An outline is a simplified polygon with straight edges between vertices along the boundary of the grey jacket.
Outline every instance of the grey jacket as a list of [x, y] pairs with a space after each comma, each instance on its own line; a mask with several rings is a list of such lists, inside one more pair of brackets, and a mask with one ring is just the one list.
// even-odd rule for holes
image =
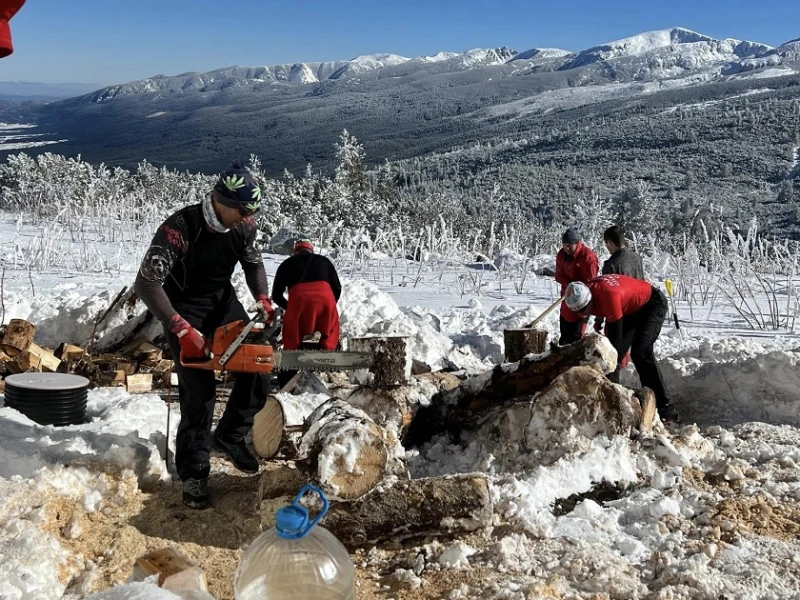
[[641, 280], [645, 280], [644, 270], [641, 257], [635, 252], [625, 247], [613, 253], [610, 258], [605, 261], [602, 268], [602, 274], [620, 274], [632, 277]]

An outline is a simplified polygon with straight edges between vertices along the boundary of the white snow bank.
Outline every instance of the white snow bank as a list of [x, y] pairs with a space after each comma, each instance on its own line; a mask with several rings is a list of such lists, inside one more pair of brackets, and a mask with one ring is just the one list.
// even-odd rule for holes
[[800, 352], [783, 350], [767, 351], [755, 341], [733, 338], [702, 344], [696, 353], [685, 352], [674, 358], [663, 360], [661, 364], [666, 383], [685, 419], [708, 424], [719, 424], [752, 421], [760, 421], [800, 426]]
[[15, 476], [9, 479], [0, 478], [0, 597], [4, 600], [53, 600], [63, 597], [66, 585], [63, 580], [79, 574], [83, 568], [82, 559], [71, 555], [60, 543], [58, 539], [40, 526], [48, 519], [48, 505], [52, 502], [58, 503], [59, 498], [66, 498], [79, 503], [85, 513], [92, 513], [100, 509], [105, 501], [124, 498], [135, 491], [136, 480], [132, 472], [124, 471], [118, 479], [103, 474], [93, 473], [84, 468], [72, 468], [55, 465], [42, 468], [31, 478]]
[[[372, 283], [362, 280], [345, 281], [339, 304], [342, 337], [362, 336], [368, 334], [405, 335], [410, 337], [413, 358], [427, 364], [436, 370], [444, 368], [465, 369], [472, 372], [485, 370], [502, 361], [504, 352], [503, 329], [521, 327], [533, 320], [542, 310], [531, 306], [519, 310], [506, 305], [495, 306], [487, 316], [478, 305], [468, 309], [451, 309], [443, 313], [418, 306], [400, 308], [392, 298]], [[557, 335], [557, 312], [553, 311], [540, 326], [550, 329], [552, 336]]]
[[[163, 458], [167, 412], [167, 406], [159, 396], [154, 394], [130, 395], [122, 388], [103, 388], [89, 391], [87, 409], [89, 423], [64, 427], [44, 426], [37, 424], [16, 410], [8, 407], [0, 407], [0, 477], [8, 478], [17, 475], [29, 477], [38, 469], [46, 465], [65, 464], [89, 466], [95, 469], [131, 469], [137, 476], [143, 488], [169, 478]], [[180, 418], [176, 413], [171, 419], [172, 440]]]

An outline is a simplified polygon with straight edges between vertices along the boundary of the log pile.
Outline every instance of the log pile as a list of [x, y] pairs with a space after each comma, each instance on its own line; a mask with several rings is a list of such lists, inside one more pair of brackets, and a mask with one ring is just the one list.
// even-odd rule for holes
[[55, 372], [80, 374], [87, 377], [93, 387], [115, 386], [124, 387], [131, 393], [146, 392], [167, 386], [174, 362], [163, 358], [161, 349], [145, 340], [127, 344], [114, 353], [91, 354], [79, 346], [66, 342], [53, 349], [39, 346], [34, 341], [37, 326], [23, 319], [12, 319], [6, 327], [0, 331], [0, 380], [7, 375], [30, 372]]
[[409, 427], [405, 441], [406, 446], [419, 446], [438, 434], [447, 433], [456, 438], [466, 429], [473, 429], [480, 425], [488, 413], [506, 408], [543, 390], [555, 379], [573, 367], [584, 365], [591, 366], [601, 374], [611, 373], [616, 365], [616, 352], [605, 337], [595, 334], [590, 334], [574, 344], [566, 346], [552, 346], [549, 353], [527, 356], [516, 363], [498, 365], [491, 371], [468, 379], [456, 388], [437, 397], [429, 405], [420, 409]]
[[[288, 503], [302, 485], [310, 481], [322, 486], [331, 501], [331, 509], [321, 523], [349, 547], [406, 537], [447, 535], [491, 526], [493, 507], [486, 476], [467, 474], [411, 479], [404, 464], [405, 449], [432, 439], [433, 435], [479, 429], [512, 445], [544, 465], [569, 451], [570, 436], [652, 435], [655, 401], [651, 390], [634, 391], [610, 382], [604, 375], [616, 368], [616, 353], [604, 336], [591, 335], [568, 347], [552, 347], [544, 353], [531, 354], [526, 343], [521, 345], [523, 358], [516, 363], [501, 365], [483, 375], [461, 378], [449, 373], [427, 373], [412, 377], [406, 385], [366, 385], [337, 389], [342, 397], [327, 400], [288, 427], [294, 428], [296, 461], [261, 474], [260, 501], [263, 527], [273, 526], [275, 510]], [[276, 400], [271, 411], [282, 412], [283, 403]], [[286, 430], [281, 433], [285, 441], [276, 442], [273, 434], [272, 449], [285, 443]]]

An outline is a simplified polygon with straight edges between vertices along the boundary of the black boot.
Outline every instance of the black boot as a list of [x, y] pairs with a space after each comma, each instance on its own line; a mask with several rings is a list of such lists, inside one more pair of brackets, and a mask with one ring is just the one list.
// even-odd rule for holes
[[247, 473], [257, 473], [259, 470], [259, 463], [255, 456], [250, 452], [243, 439], [237, 442], [221, 437], [215, 429], [213, 440], [215, 447], [227, 454], [237, 469]]
[[674, 405], [670, 403], [663, 407], [658, 409], [659, 414], [661, 421], [665, 424], [680, 424], [680, 415], [678, 409]]
[[183, 500], [184, 504], [193, 509], [204, 509], [210, 506], [208, 491], [208, 481], [206, 478], [198, 479], [190, 478], [183, 482]]

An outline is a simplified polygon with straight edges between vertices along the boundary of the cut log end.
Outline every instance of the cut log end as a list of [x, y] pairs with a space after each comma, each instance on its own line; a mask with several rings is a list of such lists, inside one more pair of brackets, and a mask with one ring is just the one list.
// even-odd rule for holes
[[[28, 350], [33, 342], [36, 329], [35, 325], [23, 319], [11, 319], [5, 330], [2, 340], [3, 346], [15, 349], [19, 352], [23, 352]], [[12, 352], [6, 352], [13, 356]]]
[[385, 430], [377, 426], [365, 412], [340, 399], [334, 398], [318, 406], [306, 421], [300, 451], [314, 478], [328, 494], [341, 499], [352, 499], [359, 498], [374, 488], [387, 474], [389, 455]]
[[337, 438], [329, 438], [326, 446], [318, 456], [317, 476], [321, 484], [332, 491], [335, 496], [345, 500], [360, 498], [374, 489], [385, 478], [388, 455], [380, 430], [373, 422], [365, 431], [357, 435], [343, 435]]
[[253, 447], [257, 454], [263, 458], [272, 458], [277, 455], [284, 437], [285, 418], [282, 406], [276, 398], [269, 396], [263, 409], [255, 415], [252, 430], [252, 437]]

